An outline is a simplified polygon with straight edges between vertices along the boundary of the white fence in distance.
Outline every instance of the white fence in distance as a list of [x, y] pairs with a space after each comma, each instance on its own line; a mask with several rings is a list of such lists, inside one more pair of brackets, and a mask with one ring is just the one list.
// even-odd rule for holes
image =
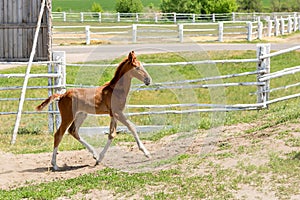
[[74, 13], [66, 12], [52, 12], [54, 22], [79, 22], [83, 23], [88, 22], [96, 22], [100, 23], [105, 22], [114, 22], [118, 23], [122, 22], [141, 23], [145, 22], [148, 23], [192, 23], [207, 22], [230, 21], [257, 21], [258, 17], [265, 19], [269, 17], [272, 19], [283, 17], [286, 18], [290, 16], [296, 16], [300, 14], [296, 12], [284, 12], [262, 13], [241, 13], [237, 12], [227, 13], [200, 14], [186, 13], [118, 13], [111, 13], [107, 12], [103, 13], [95, 12], [72, 12]]
[[54, 43], [58, 44], [67, 40], [76, 41], [80, 41], [88, 45], [93, 41], [127, 42], [138, 43], [147, 42], [156, 40], [160, 42], [164, 41], [181, 42], [193, 40], [199, 40], [206, 41], [210, 40], [222, 42], [229, 40], [244, 40], [251, 41], [255, 39], [261, 39], [268, 37], [283, 35], [292, 33], [300, 30], [300, 17], [295, 15], [294, 17], [282, 18], [276, 18], [272, 21], [269, 16], [268, 21], [261, 21], [259, 16], [257, 21], [254, 22], [250, 21], [229, 21], [210, 23], [197, 23], [175, 24], [134, 24], [127, 26], [53, 26], [53, 35]]

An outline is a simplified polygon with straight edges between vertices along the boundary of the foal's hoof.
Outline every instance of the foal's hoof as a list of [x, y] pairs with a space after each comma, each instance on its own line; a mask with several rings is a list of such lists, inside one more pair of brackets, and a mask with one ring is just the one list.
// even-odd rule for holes
[[95, 166], [99, 165], [101, 162], [102, 161], [96, 160]]
[[94, 158], [97, 162], [97, 158], [98, 159], [96, 155], [93, 155], [93, 160]]
[[149, 153], [144, 155], [146, 156], [146, 157], [150, 159], [151, 159], [151, 154]]
[[57, 166], [53, 166], [52, 170], [53, 172], [58, 171], [59, 171], [59, 167]]

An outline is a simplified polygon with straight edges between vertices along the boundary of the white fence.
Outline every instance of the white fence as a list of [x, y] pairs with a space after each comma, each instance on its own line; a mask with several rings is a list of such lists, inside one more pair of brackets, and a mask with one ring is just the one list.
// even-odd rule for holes
[[92, 22], [116, 22], [118, 23], [123, 22], [140, 23], [144, 22], [151, 23], [193, 23], [206, 22], [229, 21], [257, 21], [258, 17], [265, 19], [271, 16], [271, 20], [272, 19], [283, 17], [286, 18], [290, 16], [294, 16], [300, 14], [296, 12], [278, 13], [274, 12], [274, 13], [240, 13], [236, 12], [230, 13], [199, 14], [183, 13], [108, 13], [86, 12], [79, 12], [75, 13], [63, 12], [52, 12], [54, 22]]
[[[300, 93], [293, 94], [273, 99], [270, 99], [270, 93], [274, 91], [300, 86], [299, 82], [288, 85], [284, 85], [276, 88], [270, 88], [270, 84], [271, 80], [288, 75], [300, 72], [300, 66], [296, 66], [275, 72], [270, 73], [271, 63], [270, 61], [272, 57], [300, 49], [300, 46], [296, 46], [292, 48], [270, 53], [270, 45], [257, 45], [257, 57], [252, 59], [218, 60], [207, 60], [188, 62], [164, 63], [145, 63], [144, 67], [159, 66], [180, 66], [202, 64], [207, 64], [211, 63], [215, 64], [220, 63], [257, 63], [257, 68], [255, 71], [245, 72], [237, 74], [226, 74], [214, 77], [207, 77], [190, 80], [182, 80], [173, 82], [155, 83], [152, 87], [142, 88], [138, 85], [134, 85], [132, 89], [133, 91], [154, 90], [158, 90], [190, 88], [232, 87], [238, 87], [257, 86], [257, 91], [253, 94], [257, 95], [257, 101], [250, 104], [218, 105], [214, 104], [193, 103], [185, 104], [151, 105], [128, 105], [129, 108], [151, 108], [151, 111], [128, 113], [129, 116], [163, 114], [181, 114], [203, 112], [219, 112], [245, 110], [254, 110], [266, 108], [270, 104], [294, 98], [300, 97]], [[28, 89], [47, 89], [50, 96], [55, 88], [55, 92], [62, 92], [67, 87], [74, 87], [74, 85], [66, 85], [66, 66], [82, 66], [114, 67], [117, 65], [108, 65], [104, 64], [100, 65], [96, 64], [91, 64], [87, 65], [83, 64], [65, 64], [64, 54], [60, 53], [55, 56], [57, 65], [49, 65], [49, 74], [31, 74], [29, 78], [44, 77], [49, 79], [48, 86], [42, 86], [28, 87]], [[255, 81], [249, 82], [229, 82], [222, 84], [202, 84], [201, 82], [205, 81], [222, 79], [229, 79], [244, 76], [254, 76]], [[49, 129], [52, 133], [55, 124], [54, 115], [58, 115], [57, 107], [54, 105], [49, 107], [48, 111], [38, 112], [41, 113], [49, 113]], [[0, 74], [0, 78], [8, 79], [13, 77], [17, 78], [21, 78], [25, 76], [24, 74]], [[15, 115], [18, 113], [14, 110], [12, 111], [0, 112], [0, 115]], [[12, 87], [1, 88], [1, 91], [21, 89], [23, 88], [16, 86]], [[6, 101], [11, 102], [20, 100], [17, 98], [2, 98], [0, 101]], [[36, 114], [35, 111], [30, 110], [28, 111], [23, 111], [22, 114]], [[32, 101], [41, 100], [41, 98], [26, 98], [25, 101]], [[56, 119], [56, 125], [59, 125], [59, 116]], [[181, 110], [171, 109], [179, 107], [183, 108]], [[161, 108], [167, 109], [161, 112]], [[188, 83], [199, 83], [197, 84], [190, 84]], [[77, 87], [86, 87], [81, 85]]]
[[[165, 63], [145, 63], [144, 67], [161, 66], [181, 66], [201, 64], [234, 63], [257, 63], [257, 68], [255, 71], [239, 73], [240, 74], [229, 74], [213, 77], [207, 77], [191, 80], [184, 80], [172, 82], [156, 83], [151, 87], [144, 88], [140, 88], [140, 85], [135, 85], [130, 90], [137, 91], [161, 90], [170, 89], [197, 88], [227, 87], [246, 86], [257, 86], [257, 92], [253, 93], [257, 96], [257, 102], [253, 102], [252, 104], [218, 105], [212, 104], [201, 104], [197, 103], [189, 104], [179, 104], [157, 105], [128, 105], [129, 108], [160, 108], [189, 107], [211, 107], [209, 108], [201, 109], [183, 110], [179, 111], [175, 110], [160, 111], [156, 111], [136, 113], [128, 113], [129, 116], [139, 115], [160, 114], [174, 114], [198, 112], [211, 112], [222, 111], [245, 110], [249, 110], [267, 108], [269, 104], [285, 100], [292, 98], [299, 97], [300, 93], [273, 99], [269, 98], [271, 92], [278, 90], [295, 87], [300, 85], [300, 83], [296, 83], [276, 88], [270, 88], [270, 80], [273, 79], [300, 72], [300, 66], [288, 68], [276, 72], [270, 73], [270, 61], [272, 57], [300, 49], [300, 46], [296, 46], [292, 48], [279, 51], [274, 53], [270, 53], [270, 44], [261, 44], [257, 46], [257, 57], [252, 59], [219, 60], [208, 60], [187, 62]], [[254, 74], [256, 77], [256, 81], [250, 82], [233, 82], [221, 84], [197, 84], [189, 85], [189, 83], [200, 83], [204, 81], [223, 79], [229, 79], [237, 77], [249, 76]], [[91, 66], [98, 67], [115, 67], [118, 65], [92, 64], [87, 65], [83, 64], [66, 64], [69, 66], [78, 66], [82, 67], [86, 66], [91, 67]], [[70, 87], [93, 87], [95, 86], [83, 85], [66, 85]]]
[[134, 43], [141, 42], [152, 42], [156, 40], [160, 42], [163, 41], [181, 42], [193, 40], [196, 41], [219, 41], [221, 42], [231, 40], [244, 40], [251, 41], [255, 39], [262, 39], [265, 37], [269, 37], [289, 34], [293, 32], [300, 31], [300, 17], [295, 15], [294, 17], [270, 19], [270, 16], [267, 21], [263, 21], [257, 16], [258, 21], [253, 22], [251, 21], [229, 21], [210, 23], [196, 23], [174, 24], [135, 24], [128, 26], [54, 26], [53, 33], [54, 44], [78, 42], [84, 43], [88, 45], [91, 44], [91, 41], [96, 42], [130, 42]]
[[[37, 90], [41, 91], [43, 90], [47, 90], [49, 96], [55, 93], [60, 93], [64, 91], [66, 84], [65, 54], [65, 52], [53, 52], [53, 61], [41, 62], [33, 62], [32, 64], [35, 66], [44, 66], [47, 73], [32, 73], [28, 74], [16, 73], [10, 73], [0, 74], [0, 79], [5, 79], [9, 80], [14, 79], [23, 79], [27, 76], [28, 79], [48, 79], [48, 85], [43, 85], [27, 86], [25, 90]], [[1, 96], [6, 93], [10, 97], [4, 97], [0, 98], [0, 103], [7, 102], [10, 104], [14, 105], [14, 102], [19, 102], [20, 98], [11, 91], [18, 91], [23, 90], [23, 87], [19, 85], [18, 86], [12, 85], [8, 84], [8, 85], [0, 87]], [[48, 127], [50, 132], [53, 132], [54, 128], [54, 117], [57, 113], [57, 108], [56, 104], [51, 104], [48, 111], [37, 112], [33, 110], [23, 110], [23, 107], [20, 113], [29, 115], [34, 114], [42, 114], [49, 113], [49, 120]], [[17, 110], [8, 110], [7, 106], [2, 106], [2, 110], [0, 112], [0, 116], [15, 115], [19, 114]], [[38, 101], [42, 101], [46, 98], [42, 97], [30, 97], [26, 96], [23, 100], [27, 102]], [[10, 63], [0, 63], [1, 64], [9, 65], [10, 64], [16, 66], [16, 65], [20, 66], [29, 64], [24, 62], [12, 62]], [[56, 125], [60, 124], [60, 119], [57, 118]], [[31, 107], [34, 108], [34, 106]]]

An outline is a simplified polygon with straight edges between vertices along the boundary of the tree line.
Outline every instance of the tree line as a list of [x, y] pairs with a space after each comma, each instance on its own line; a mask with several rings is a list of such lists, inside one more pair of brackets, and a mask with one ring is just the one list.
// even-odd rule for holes
[[[237, 12], [235, 11], [244, 12], [300, 12], [300, 0], [270, 0], [270, 7], [263, 7], [263, 4], [262, 0], [161, 0], [159, 11], [166, 13], [176, 12], [177, 13], [190, 13], [201, 14], [222, 13]], [[116, 12], [125, 13], [136, 13], [144, 11], [144, 6], [141, 0], [117, 0], [115, 6]], [[93, 12], [103, 12], [102, 6], [98, 3], [93, 3], [91, 10]], [[153, 5], [150, 5], [151, 9], [153, 9]]]

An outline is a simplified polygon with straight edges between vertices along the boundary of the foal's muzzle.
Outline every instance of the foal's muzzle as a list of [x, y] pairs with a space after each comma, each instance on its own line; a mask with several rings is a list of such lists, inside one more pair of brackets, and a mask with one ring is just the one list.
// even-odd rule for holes
[[146, 86], [150, 85], [151, 81], [151, 79], [147, 77], [144, 79], [144, 83]]

